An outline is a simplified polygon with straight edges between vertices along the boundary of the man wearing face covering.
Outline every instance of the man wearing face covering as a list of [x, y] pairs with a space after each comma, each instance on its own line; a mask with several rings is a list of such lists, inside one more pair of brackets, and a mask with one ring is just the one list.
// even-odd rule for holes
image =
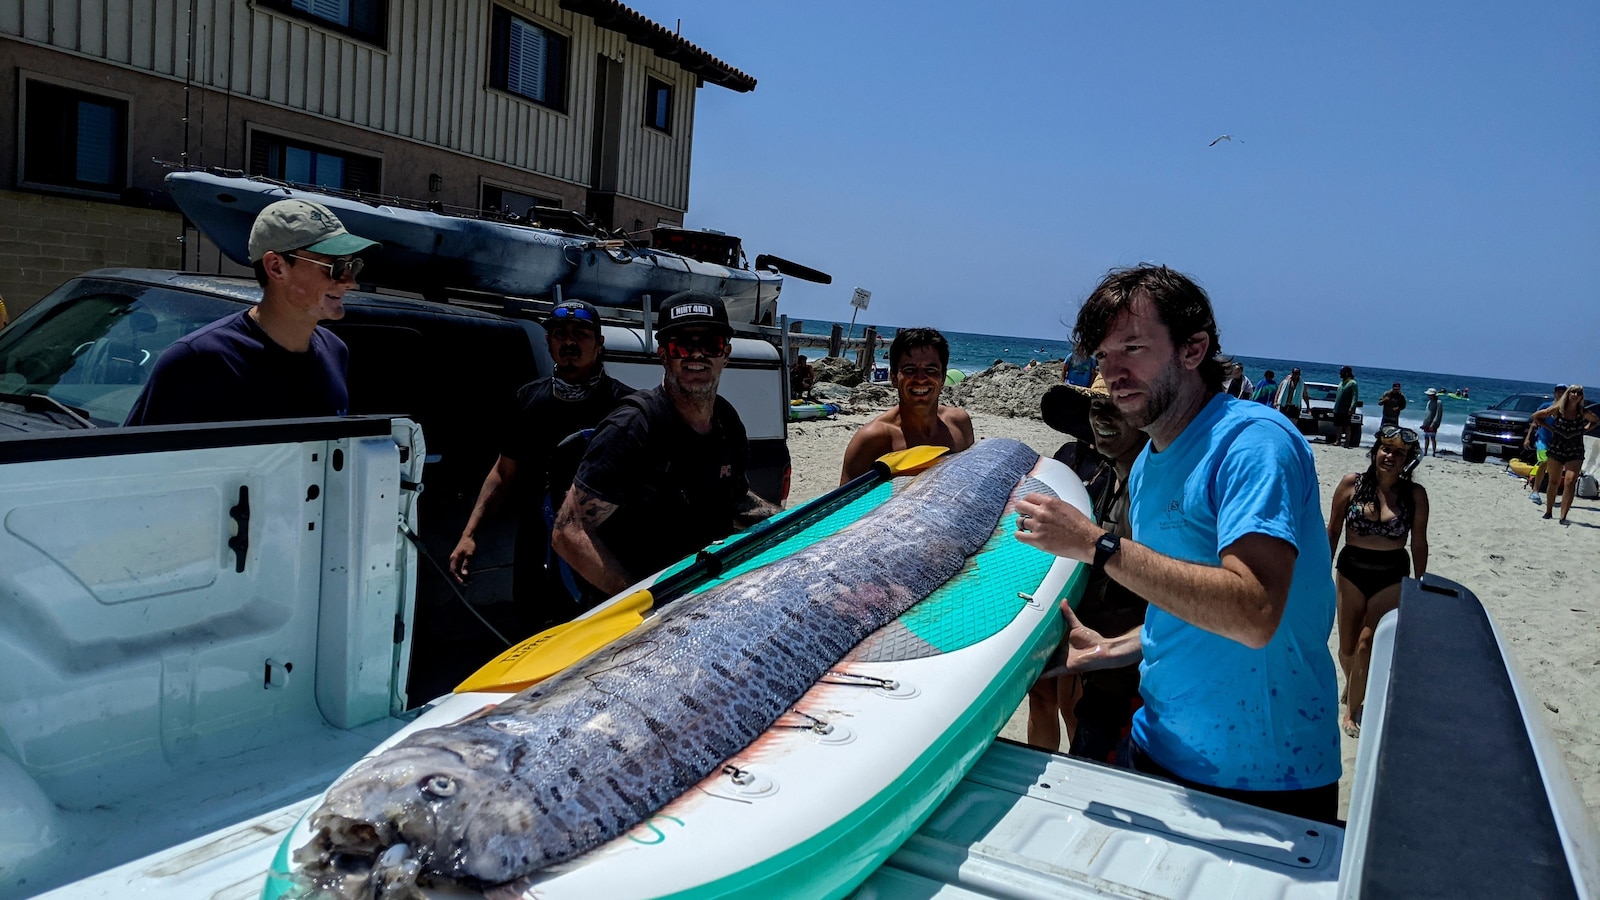
[[544, 323], [547, 344], [554, 366], [554, 375], [527, 384], [517, 393], [517, 412], [494, 468], [490, 472], [448, 565], [457, 582], [465, 583], [476, 548], [476, 534], [485, 517], [500, 505], [507, 493], [515, 494], [519, 520], [512, 594], [528, 635], [571, 618], [585, 609], [579, 600], [586, 586], [569, 570], [564, 572], [558, 558], [549, 549], [549, 523], [566, 493], [586, 442], [579, 438], [564, 446], [563, 441], [600, 423], [633, 389], [606, 374], [603, 367], [604, 340], [597, 308], [583, 300], [568, 300], [556, 305]]

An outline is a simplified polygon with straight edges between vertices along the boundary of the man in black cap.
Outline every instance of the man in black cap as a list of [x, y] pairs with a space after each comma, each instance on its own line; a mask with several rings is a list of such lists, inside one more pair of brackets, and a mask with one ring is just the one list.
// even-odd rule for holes
[[585, 587], [550, 551], [550, 524], [569, 487], [583, 444], [581, 437], [564, 446], [563, 441], [599, 424], [633, 389], [606, 374], [603, 365], [604, 338], [597, 309], [583, 300], [568, 300], [556, 305], [544, 323], [546, 342], [555, 367], [552, 375], [526, 384], [517, 394], [518, 412], [448, 563], [455, 580], [465, 584], [476, 549], [476, 535], [486, 516], [514, 492], [519, 519], [513, 575], [513, 598], [529, 635], [582, 613]]
[[[1047, 425], [1077, 439], [1062, 445], [1054, 457], [1076, 473], [1088, 490], [1095, 517], [1106, 530], [1131, 539], [1129, 479], [1132, 466], [1149, 440], [1116, 407], [1103, 379], [1097, 375], [1089, 387], [1066, 384], [1051, 387], [1041, 400], [1041, 414]], [[1138, 664], [1040, 679], [1030, 691], [1027, 743], [1055, 752], [1061, 747], [1060, 721], [1067, 723], [1069, 754], [1102, 762], [1110, 762], [1121, 739], [1131, 728], [1133, 714], [1140, 706]], [[1147, 601], [1099, 571], [1092, 573], [1075, 613], [1080, 621], [1102, 634], [1114, 636], [1134, 633], [1143, 625]]]
[[716, 392], [731, 351], [732, 330], [721, 299], [701, 292], [681, 292], [665, 299], [660, 309], [656, 334], [657, 352], [664, 368], [661, 386], [629, 396], [598, 426], [556, 520], [553, 544], [557, 553], [603, 595], [611, 595], [708, 544], [776, 513], [779, 509], [751, 491], [746, 476], [748, 444], [744, 426], [733, 406]]

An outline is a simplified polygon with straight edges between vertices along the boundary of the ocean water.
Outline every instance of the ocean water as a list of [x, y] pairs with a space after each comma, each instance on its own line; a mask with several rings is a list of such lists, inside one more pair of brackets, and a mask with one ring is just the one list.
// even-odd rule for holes
[[[1550, 394], [1553, 384], [1397, 369], [1353, 366], [1364, 406], [1365, 432], [1369, 437], [1376, 432], [1381, 414], [1376, 400], [1397, 381], [1409, 401], [1400, 418], [1403, 426], [1419, 427], [1426, 408], [1424, 390], [1429, 387], [1456, 392], [1463, 388], [1469, 389], [1470, 400], [1443, 399], [1443, 419], [1437, 440], [1441, 449], [1460, 453], [1460, 438], [1466, 417], [1512, 394], [1533, 392]], [[970, 374], [984, 370], [998, 360], [1021, 366], [1032, 360], [1060, 359], [1069, 356], [1072, 348], [1066, 341], [944, 331], [951, 346], [951, 367]], [[1260, 358], [1240, 355], [1235, 358], [1243, 365], [1247, 376], [1254, 382], [1269, 368], [1277, 373], [1279, 382], [1294, 367], [1300, 368], [1305, 381], [1338, 384], [1338, 370], [1347, 363]], [[833, 322], [807, 319], [802, 326], [803, 333], [828, 335]], [[895, 328], [877, 327], [884, 340], [877, 356], [887, 366], [887, 342], [893, 338]], [[858, 337], [865, 327], [858, 323], [854, 331]]]

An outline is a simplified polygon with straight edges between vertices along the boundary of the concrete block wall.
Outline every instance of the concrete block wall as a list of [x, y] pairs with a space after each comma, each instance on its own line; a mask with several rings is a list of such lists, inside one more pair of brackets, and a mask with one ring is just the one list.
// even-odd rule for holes
[[0, 292], [12, 319], [67, 279], [91, 269], [120, 266], [176, 269], [182, 265], [182, 218], [176, 213], [128, 207], [102, 201], [0, 190]]

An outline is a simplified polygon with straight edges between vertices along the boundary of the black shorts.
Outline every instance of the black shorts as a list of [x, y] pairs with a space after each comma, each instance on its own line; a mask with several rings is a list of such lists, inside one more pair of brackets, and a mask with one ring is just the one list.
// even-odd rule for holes
[[1411, 558], [1407, 549], [1379, 550], [1347, 545], [1340, 551], [1335, 568], [1338, 573], [1352, 583], [1363, 596], [1369, 599], [1385, 588], [1399, 583], [1411, 573]]
[[1335, 428], [1343, 430], [1348, 428], [1351, 423], [1351, 413], [1347, 412], [1335, 412], [1332, 417], [1332, 421]]
[[1152, 759], [1130, 736], [1124, 740], [1119, 750], [1118, 763], [1125, 767], [1141, 773], [1158, 777], [1192, 789], [1259, 807], [1333, 825], [1341, 825], [1338, 819], [1339, 785], [1338, 781], [1319, 787], [1294, 790], [1247, 790], [1217, 787], [1190, 781], [1174, 774]]

